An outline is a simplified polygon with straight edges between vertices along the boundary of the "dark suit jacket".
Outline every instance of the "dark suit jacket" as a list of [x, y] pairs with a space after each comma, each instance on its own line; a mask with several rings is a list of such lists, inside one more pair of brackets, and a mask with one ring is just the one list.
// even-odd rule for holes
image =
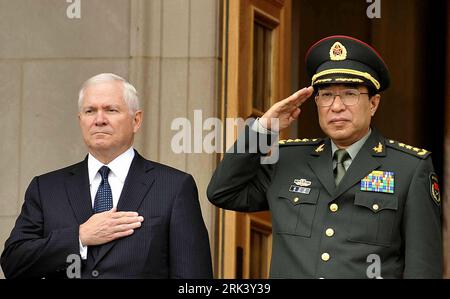
[[[384, 278], [442, 278], [442, 250], [440, 204], [437, 196], [431, 193], [437, 190], [432, 178], [434, 171], [429, 152], [386, 139], [374, 129], [347, 171], [340, 184], [336, 188], [333, 176], [330, 138], [281, 142], [278, 162], [273, 165], [260, 165], [260, 153], [251, 153], [248, 140], [256, 140], [256, 133], [247, 128], [247, 153], [227, 153], [215, 172], [208, 188], [208, 197], [211, 202], [222, 208], [248, 212], [270, 209], [273, 223], [273, 248], [270, 277], [278, 278], [367, 278], [377, 274], [376, 263], [380, 262], [379, 275]], [[392, 172], [394, 179], [393, 193], [364, 191], [360, 181], [374, 171]], [[304, 189], [299, 188], [302, 178]], [[260, 139], [268, 136], [259, 135]]]
[[[182, 172], [164, 165], [146, 160], [136, 152], [123, 188], [118, 204], [118, 211], [136, 211], [144, 217], [144, 222], [132, 235], [100, 246], [90, 247], [88, 251], [88, 259], [82, 263], [81, 278], [212, 278], [211, 256], [208, 235], [201, 213], [196, 185], [191, 175]], [[86, 221], [93, 215], [89, 187], [87, 157], [84, 161], [66, 168], [36, 177], [32, 181], [26, 193], [22, 210], [11, 233], [1, 257], [1, 265], [6, 278], [15, 278], [66, 277], [67, 257], [72, 254], [79, 254], [79, 225]]]

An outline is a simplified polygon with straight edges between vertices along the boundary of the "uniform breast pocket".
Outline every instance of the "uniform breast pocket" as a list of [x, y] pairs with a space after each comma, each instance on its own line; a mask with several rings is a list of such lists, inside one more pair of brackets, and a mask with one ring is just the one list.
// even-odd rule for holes
[[314, 189], [310, 189], [308, 194], [292, 192], [289, 191], [289, 187], [285, 187], [279, 192], [277, 200], [272, 210], [274, 228], [275, 232], [282, 234], [288, 234], [306, 237], [310, 237], [312, 229], [313, 221], [315, 216], [319, 194], [319, 190]]
[[360, 192], [355, 195], [354, 205], [351, 218], [351, 223], [349, 240], [351, 241], [383, 246], [389, 247], [391, 243], [392, 232], [397, 215], [398, 205], [398, 198], [391, 194], [368, 192]]

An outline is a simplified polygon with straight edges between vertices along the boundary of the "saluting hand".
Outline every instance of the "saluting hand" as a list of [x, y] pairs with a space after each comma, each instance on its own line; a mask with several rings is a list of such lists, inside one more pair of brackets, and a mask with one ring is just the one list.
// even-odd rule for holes
[[79, 236], [82, 244], [85, 246], [99, 245], [107, 243], [116, 239], [128, 236], [134, 233], [135, 229], [140, 227], [144, 219], [141, 215], [140, 217], [137, 212], [117, 212], [117, 208], [114, 208], [109, 211], [95, 214], [89, 218], [86, 222], [79, 226]]
[[[277, 131], [282, 130], [288, 127], [299, 116], [301, 111], [300, 107], [313, 93], [313, 87], [307, 87], [309, 88], [304, 88], [298, 91], [289, 97], [283, 100], [278, 102], [271, 107], [259, 120], [262, 126], [268, 130]], [[279, 119], [279, 128], [272, 128], [271, 119]]]

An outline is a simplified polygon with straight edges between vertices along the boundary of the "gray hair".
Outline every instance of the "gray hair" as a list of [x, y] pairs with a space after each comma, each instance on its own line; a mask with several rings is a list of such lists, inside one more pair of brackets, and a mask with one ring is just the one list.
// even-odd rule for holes
[[121, 77], [112, 73], [103, 73], [92, 77], [83, 83], [81, 90], [79, 91], [78, 106], [80, 112], [81, 110], [84, 98], [84, 94], [85, 90], [88, 86], [101, 83], [114, 81], [118, 81], [123, 83], [123, 98], [129, 109], [130, 113], [132, 115], [140, 109], [140, 105], [138, 95], [136, 90], [134, 86]]

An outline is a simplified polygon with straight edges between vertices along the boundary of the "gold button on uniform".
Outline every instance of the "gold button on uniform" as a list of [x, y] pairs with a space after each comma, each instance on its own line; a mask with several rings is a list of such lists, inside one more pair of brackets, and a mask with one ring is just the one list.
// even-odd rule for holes
[[299, 200], [299, 198], [297, 197], [294, 198], [294, 203], [297, 203]]
[[338, 205], [336, 204], [331, 204], [330, 207], [330, 211], [335, 212], [338, 210]]
[[373, 204], [372, 208], [373, 208], [374, 211], [378, 211], [379, 209], [379, 205], [377, 204]]
[[327, 261], [330, 259], [330, 255], [328, 253], [324, 253], [321, 255], [321, 259], [326, 262]]
[[332, 228], [328, 228], [325, 233], [326, 233], [326, 236], [331, 237], [334, 235], [334, 230]]

